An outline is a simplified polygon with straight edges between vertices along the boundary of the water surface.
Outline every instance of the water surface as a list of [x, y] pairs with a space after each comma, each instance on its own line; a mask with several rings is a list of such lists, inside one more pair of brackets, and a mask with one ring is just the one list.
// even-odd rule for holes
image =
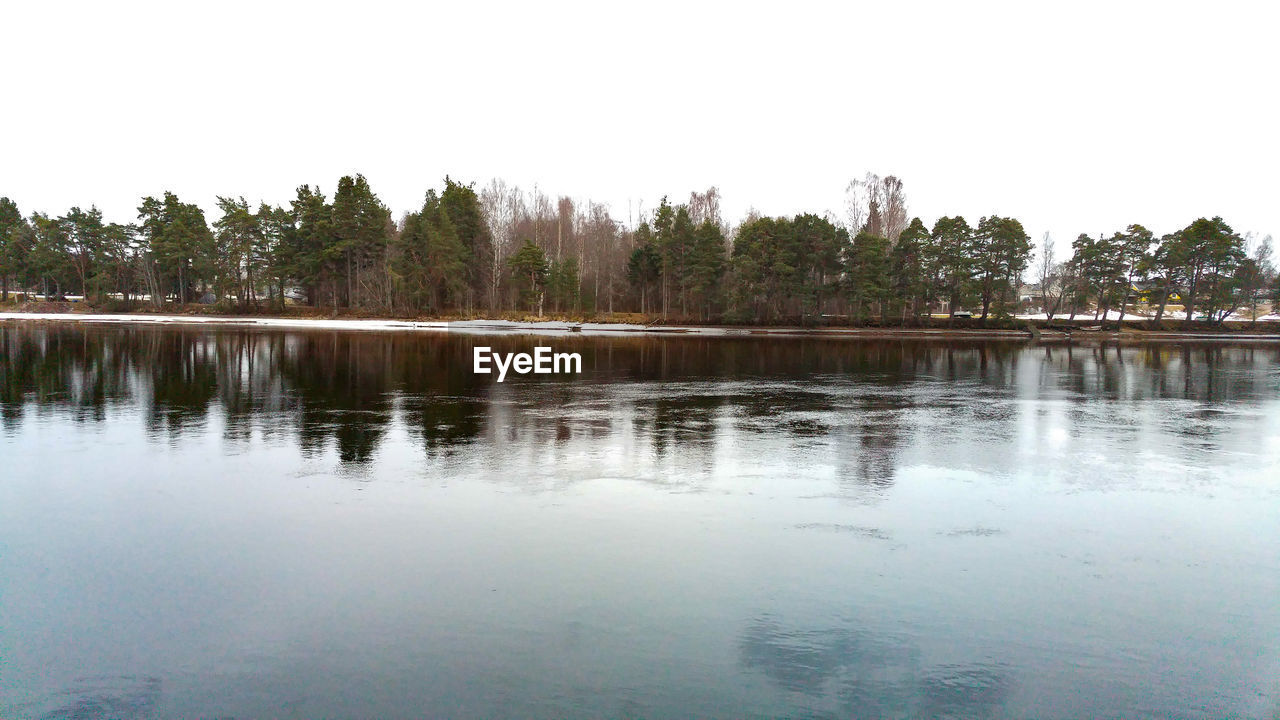
[[[1003, 342], [635, 337], [602, 338], [26, 324], [0, 323], [0, 716], [49, 718], [308, 717], [1280, 717], [1280, 348], [1197, 344], [1045, 346]], [[540, 343], [584, 355], [582, 376], [474, 377], [469, 364], [473, 344], [523, 352]]]

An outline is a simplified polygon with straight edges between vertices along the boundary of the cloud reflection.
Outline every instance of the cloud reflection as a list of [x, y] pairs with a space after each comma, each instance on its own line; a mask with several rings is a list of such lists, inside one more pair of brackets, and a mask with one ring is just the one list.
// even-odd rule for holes
[[806, 629], [790, 627], [767, 615], [754, 620], [745, 630], [740, 641], [741, 664], [747, 669], [760, 672], [779, 688], [808, 696], [818, 705], [835, 703], [841, 710], [839, 715], [849, 717], [985, 718], [999, 716], [1015, 684], [1007, 668], [997, 663], [981, 662], [972, 664], [923, 666], [921, 651], [908, 639], [880, 633], [842, 628]]

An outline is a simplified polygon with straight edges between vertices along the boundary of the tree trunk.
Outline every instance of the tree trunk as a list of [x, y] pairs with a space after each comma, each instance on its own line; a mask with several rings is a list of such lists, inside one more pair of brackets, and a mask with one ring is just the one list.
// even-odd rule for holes
[[1161, 299], [1155, 316], [1152, 322], [1153, 326], [1158, 326], [1162, 318], [1165, 311], [1168, 299], [1169, 291], [1167, 283], [1161, 288]]
[[1116, 328], [1118, 330], [1122, 329], [1125, 318], [1126, 309], [1128, 304], [1128, 295], [1132, 287], [1132, 272], [1127, 276], [1123, 291], [1120, 308]]
[[1197, 272], [1188, 284], [1187, 293], [1184, 303], [1184, 328], [1190, 328], [1193, 323], [1195, 301], [1195, 297], [1199, 279]]

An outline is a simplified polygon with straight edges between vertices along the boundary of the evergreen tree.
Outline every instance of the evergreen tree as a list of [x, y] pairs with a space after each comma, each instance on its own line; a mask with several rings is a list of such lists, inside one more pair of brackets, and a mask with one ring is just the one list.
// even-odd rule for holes
[[627, 275], [629, 283], [639, 291], [641, 313], [649, 312], [647, 300], [649, 293], [657, 284], [661, 276], [661, 257], [655, 246], [650, 226], [646, 223], [641, 223], [634, 235], [636, 246], [628, 258]]
[[573, 256], [550, 262], [547, 283], [548, 296], [555, 311], [577, 310], [580, 298], [580, 279], [578, 261]]
[[152, 197], [144, 197], [138, 209], [138, 217], [142, 222], [140, 230], [153, 255], [154, 267], [148, 269], [155, 274], [151, 283], [153, 289], [153, 302], [158, 302], [171, 291], [176, 295], [180, 303], [189, 302], [194, 284], [203, 277], [207, 278], [213, 266], [215, 243], [203, 212], [197, 205], [182, 203], [176, 195], [166, 192], [162, 201]]
[[47, 298], [62, 296], [66, 287], [72, 283], [75, 274], [66, 251], [66, 233], [62, 223], [42, 213], [34, 213], [31, 218], [32, 236], [32, 244], [28, 267], [32, 284], [37, 286], [41, 294]]
[[291, 203], [292, 228], [288, 231], [279, 253], [280, 263], [303, 288], [308, 304], [314, 306], [320, 305], [320, 288], [327, 279], [325, 255], [326, 248], [333, 244], [332, 215], [331, 209], [322, 193], [307, 184], [296, 189], [296, 197]]
[[1243, 240], [1219, 216], [1211, 219], [1200, 218], [1187, 227], [1162, 239], [1161, 246], [1156, 250], [1157, 267], [1167, 272], [1169, 284], [1180, 289], [1184, 302], [1185, 324], [1189, 326], [1194, 321], [1197, 304], [1203, 302], [1206, 319], [1214, 319], [1215, 314], [1230, 303], [1237, 267], [1244, 258]]
[[789, 302], [797, 298], [805, 286], [803, 266], [805, 259], [791, 221], [785, 218], [759, 218], [745, 223], [739, 227], [733, 248], [731, 265], [737, 283], [736, 292], [738, 305], [751, 310], [750, 315], [756, 319], [776, 320], [782, 317]]
[[796, 215], [790, 224], [791, 236], [780, 238], [791, 245], [786, 252], [796, 258], [797, 280], [800, 284], [793, 289], [800, 301], [801, 321], [810, 313], [820, 317], [823, 313], [827, 298], [838, 293], [840, 274], [842, 270], [842, 255], [849, 242], [847, 231], [837, 227], [828, 219], [812, 214]]
[[467, 290], [467, 305], [471, 306], [489, 290], [486, 283], [492, 280], [488, 270], [492, 262], [493, 245], [488, 225], [478, 196], [471, 185], [463, 185], [446, 177], [444, 189], [440, 196], [441, 208], [452, 224], [459, 240], [465, 251], [465, 278]]
[[972, 248], [972, 231], [963, 217], [941, 217], [935, 224], [930, 237], [940, 292], [949, 302], [949, 318], [954, 319], [955, 313], [971, 292], [974, 262]]
[[930, 299], [930, 289], [928, 259], [929, 231], [919, 218], [914, 218], [902, 232], [892, 250], [890, 261], [893, 295], [899, 300], [902, 310], [901, 316], [904, 327], [908, 317], [917, 318], [922, 307], [927, 308]]
[[1002, 299], [1012, 290], [1016, 290], [1020, 278], [1028, 263], [1031, 251], [1030, 239], [1017, 219], [991, 216], [982, 218], [971, 238], [970, 251], [976, 286], [982, 306], [981, 318], [985, 323], [994, 302], [1003, 314]]
[[419, 212], [407, 216], [397, 241], [398, 252], [392, 269], [403, 288], [404, 301], [411, 307], [439, 313], [449, 306], [458, 307], [464, 299], [467, 289], [466, 268], [467, 250], [458, 237], [457, 230], [433, 189], [428, 192], [423, 207]]
[[661, 271], [660, 275], [661, 285], [662, 305], [661, 312], [665, 319], [670, 309], [670, 297], [676, 286], [676, 241], [674, 232], [675, 211], [664, 195], [654, 216], [653, 229], [654, 245], [661, 259]]
[[28, 229], [26, 221], [15, 203], [9, 197], [0, 197], [0, 302], [7, 302], [9, 298], [10, 280], [19, 278], [23, 273], [26, 261], [26, 248], [24, 239]]
[[1118, 233], [1114, 239], [1119, 247], [1120, 264], [1124, 276], [1121, 290], [1119, 294], [1120, 304], [1118, 327], [1123, 323], [1128, 306], [1128, 299], [1133, 290], [1134, 279], [1146, 262], [1153, 239], [1152, 232], [1137, 223], [1126, 227], [1125, 233]]
[[341, 297], [344, 305], [352, 305], [358, 292], [357, 275], [385, 250], [388, 242], [389, 212], [373, 193], [363, 175], [341, 177], [334, 198], [331, 213], [333, 242], [325, 247], [321, 255], [329, 270], [330, 279], [333, 284], [335, 310]]
[[545, 252], [530, 240], [526, 240], [523, 246], [507, 261], [511, 270], [513, 283], [518, 291], [519, 302], [528, 306], [531, 312], [536, 311], [540, 316], [545, 285], [548, 272], [548, 264]]
[[867, 312], [875, 303], [882, 307], [887, 300], [890, 288], [888, 240], [864, 230], [854, 237], [847, 253], [845, 280], [847, 297], [852, 307], [853, 320], [859, 324], [865, 321]]
[[98, 263], [99, 273], [96, 279], [101, 289], [108, 289], [120, 294], [123, 301], [129, 302], [140, 286], [138, 255], [136, 251], [136, 232], [134, 226], [110, 223], [104, 227], [102, 236], [101, 253]]
[[1185, 261], [1184, 254], [1186, 250], [1185, 244], [1179, 241], [1177, 232], [1162, 237], [1159, 243], [1149, 256], [1141, 262], [1138, 273], [1152, 280], [1154, 288], [1151, 292], [1152, 298], [1157, 304], [1157, 309], [1152, 321], [1156, 326], [1160, 323], [1170, 299], [1178, 290]]
[[262, 271], [255, 251], [262, 245], [264, 231], [259, 222], [259, 218], [250, 209], [247, 202], [243, 197], [236, 199], [217, 197], [218, 204], [223, 216], [213, 224], [218, 243], [217, 274], [214, 284], [216, 296], [220, 299], [233, 292], [242, 308], [256, 299], [254, 288], [255, 279]]
[[707, 219], [696, 230], [692, 249], [689, 256], [688, 269], [689, 289], [694, 300], [700, 309], [701, 317], [705, 320], [711, 316], [714, 306], [719, 300], [719, 288], [726, 266], [725, 238], [719, 226]]
[[682, 316], [687, 316], [691, 281], [689, 270], [689, 258], [695, 242], [695, 229], [687, 207], [683, 205], [676, 209], [672, 224], [671, 241], [667, 248], [667, 265], [676, 282], [676, 293], [679, 300], [680, 312]]
[[290, 279], [291, 243], [296, 232], [291, 212], [278, 206], [273, 207], [262, 203], [259, 207], [256, 217], [260, 231], [258, 238], [258, 244], [253, 253], [259, 266], [262, 279], [267, 282], [268, 296], [279, 311], [284, 311], [286, 287]]
[[70, 211], [56, 221], [63, 231], [61, 235], [64, 244], [61, 249], [66, 256], [78, 279], [80, 293], [86, 303], [91, 301], [91, 290], [98, 290], [90, 285], [97, 271], [97, 261], [102, 254], [105, 241], [105, 228], [101, 211], [94, 207], [85, 212], [78, 207], [72, 207]]

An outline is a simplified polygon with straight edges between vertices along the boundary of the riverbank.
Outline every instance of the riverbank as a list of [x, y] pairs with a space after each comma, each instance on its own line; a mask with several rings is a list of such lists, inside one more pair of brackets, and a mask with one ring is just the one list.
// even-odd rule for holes
[[42, 312], [0, 311], [0, 321], [110, 323], [297, 329], [400, 332], [406, 331], [558, 335], [573, 333], [589, 335], [671, 335], [729, 337], [828, 337], [832, 338], [977, 339], [1036, 340], [1041, 342], [1118, 341], [1173, 341], [1184, 340], [1280, 343], [1280, 323], [1269, 321], [1248, 329], [1225, 327], [1184, 330], [1165, 329], [1153, 330], [1127, 325], [1119, 331], [1081, 323], [1070, 325], [1060, 321], [1024, 320], [1022, 328], [944, 327], [830, 327], [645, 324], [638, 322], [600, 322], [565, 320], [518, 320], [496, 319], [424, 320], [347, 317], [290, 316], [150, 313]]

